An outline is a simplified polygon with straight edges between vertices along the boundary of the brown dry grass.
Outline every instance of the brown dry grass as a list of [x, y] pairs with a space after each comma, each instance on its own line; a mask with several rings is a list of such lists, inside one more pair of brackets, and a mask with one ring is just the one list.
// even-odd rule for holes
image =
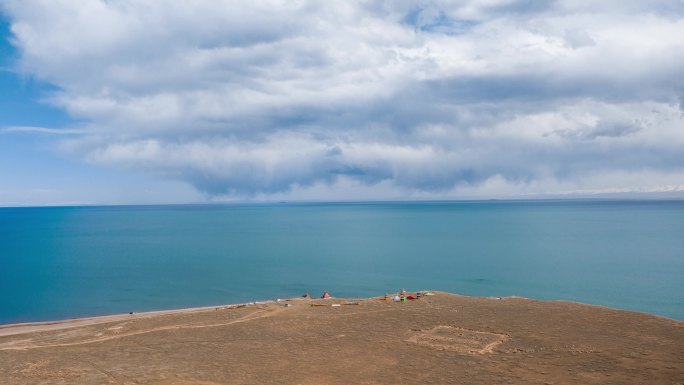
[[[546, 384], [684, 384], [684, 323], [654, 316], [565, 302], [542, 302], [519, 298], [497, 300], [438, 293], [434, 296], [404, 303], [367, 299], [354, 306], [311, 306], [312, 300], [291, 300], [286, 308], [283, 302], [242, 307], [102, 318], [79, 323], [38, 325], [4, 328], [0, 341], [0, 384], [179, 384]], [[342, 303], [347, 301], [332, 299], [313, 303]]]

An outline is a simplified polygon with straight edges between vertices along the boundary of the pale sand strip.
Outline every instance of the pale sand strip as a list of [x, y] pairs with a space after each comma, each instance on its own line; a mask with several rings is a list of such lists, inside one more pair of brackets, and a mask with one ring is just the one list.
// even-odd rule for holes
[[[247, 303], [232, 304], [178, 309], [170, 310], [152, 311], [129, 314], [120, 314], [63, 320], [12, 324], [0, 325], [0, 336], [6, 336], [26, 333], [65, 329], [119, 321], [139, 319], [162, 315], [199, 312], [229, 308], [276, 302], [275, 300], [269, 300], [267, 301], [259, 301]], [[300, 298], [284, 299], [284, 301], [292, 301]]]
[[[9, 350], [25, 350], [38, 348], [55, 347], [75, 346], [107, 341], [110, 340], [146, 334], [163, 331], [181, 329], [191, 329], [208, 328], [226, 326], [249, 321], [270, 316], [284, 310], [284, 308], [272, 308], [269, 310], [257, 310], [237, 319], [226, 322], [211, 324], [192, 325], [188, 324], [184, 324], [141, 330], [133, 332], [108, 336], [93, 338], [81, 341], [68, 343], [38, 344], [15, 346], [10, 342], [10, 346], [0, 347], [0, 351]], [[196, 312], [194, 309], [180, 312]], [[204, 311], [203, 309], [198, 311]]]

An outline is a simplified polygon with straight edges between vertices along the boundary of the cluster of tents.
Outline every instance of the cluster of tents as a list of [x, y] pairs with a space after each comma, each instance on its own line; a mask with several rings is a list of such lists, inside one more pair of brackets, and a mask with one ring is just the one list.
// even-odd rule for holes
[[[436, 294], [429, 292], [417, 292], [413, 295], [408, 294], [403, 288], [400, 292], [395, 295], [390, 297], [387, 293], [382, 300], [392, 300], [396, 302], [406, 302], [410, 300], [414, 300], [424, 296], [432, 296]], [[328, 291], [325, 290], [320, 298], [325, 299], [332, 298]], [[313, 298], [308, 292], [302, 296], [305, 298]]]
[[424, 296], [432, 296], [435, 294], [431, 292], [418, 292], [414, 295], [409, 294], [403, 289], [396, 295], [391, 297], [387, 295], [381, 299], [386, 300], [390, 300], [397, 302], [406, 302], [410, 300], [414, 300]]
[[[328, 291], [326, 290], [325, 289], [321, 297], [319, 298], [325, 299], [332, 298]], [[309, 299], [313, 298], [308, 292], [301, 297], [308, 299]]]

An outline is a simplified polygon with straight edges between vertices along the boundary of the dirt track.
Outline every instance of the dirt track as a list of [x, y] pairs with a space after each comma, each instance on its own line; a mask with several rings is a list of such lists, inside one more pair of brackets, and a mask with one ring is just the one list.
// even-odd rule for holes
[[684, 384], [684, 323], [652, 316], [566, 302], [543, 302], [517, 298], [497, 300], [438, 293], [434, 296], [404, 303], [371, 299], [347, 306], [310, 306], [316, 304], [346, 303], [346, 300], [297, 300], [226, 309], [199, 310], [96, 320], [79, 326], [53, 330], [26, 332], [26, 328], [4, 329], [5, 336], [0, 336], [0, 384], [56, 383], [61, 384], [169, 384], [182, 383], [205, 384], [506, 384]]

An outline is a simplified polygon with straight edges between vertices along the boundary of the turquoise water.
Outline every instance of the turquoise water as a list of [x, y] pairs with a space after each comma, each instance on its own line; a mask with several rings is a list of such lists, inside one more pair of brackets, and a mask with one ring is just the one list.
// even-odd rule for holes
[[239, 302], [330, 291], [334, 296], [365, 297], [405, 289], [432, 289], [479, 296], [517, 295], [541, 299], [565, 299], [647, 312], [684, 320], [684, 201], [532, 201], [516, 202], [489, 201], [479, 202], [299, 204], [23, 208], [0, 208], [0, 323], [28, 321]]

